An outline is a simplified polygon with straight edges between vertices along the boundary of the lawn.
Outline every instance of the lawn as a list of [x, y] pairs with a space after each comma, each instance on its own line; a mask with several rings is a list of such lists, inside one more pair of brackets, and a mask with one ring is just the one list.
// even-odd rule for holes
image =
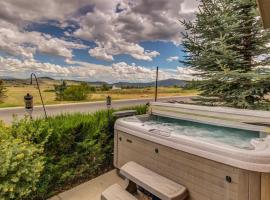
[[[144, 98], [154, 98], [154, 87], [148, 87], [150, 88], [128, 89], [117, 90], [103, 91], [98, 91], [94, 93], [90, 93], [86, 101], [99, 101], [104, 100], [109, 94], [113, 100]], [[34, 86], [26, 85], [24, 86], [8, 86], [7, 89], [6, 98], [4, 98], [3, 103], [0, 104], [0, 108], [9, 107], [23, 106], [24, 102], [23, 97], [28, 93], [34, 96], [34, 102], [36, 106], [41, 104], [38, 91]], [[158, 96], [160, 97], [179, 96], [183, 96], [196, 95], [199, 93], [195, 90], [189, 90], [180, 88], [172, 87], [160, 87], [158, 90]], [[45, 104], [51, 104], [76, 103], [73, 101], [55, 101], [55, 94], [53, 91], [53, 86], [49, 85], [41, 85], [41, 89]]]

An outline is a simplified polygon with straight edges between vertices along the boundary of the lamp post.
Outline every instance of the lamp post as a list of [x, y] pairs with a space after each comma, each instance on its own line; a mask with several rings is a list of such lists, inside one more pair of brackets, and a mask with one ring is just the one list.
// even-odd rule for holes
[[28, 94], [24, 96], [25, 110], [28, 114], [30, 117], [30, 119], [32, 119], [33, 107], [33, 96], [28, 93], [26, 93]]

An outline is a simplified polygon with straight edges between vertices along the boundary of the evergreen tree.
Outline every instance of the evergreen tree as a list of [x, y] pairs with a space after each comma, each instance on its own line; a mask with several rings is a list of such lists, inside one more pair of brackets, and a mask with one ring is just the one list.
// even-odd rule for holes
[[[270, 65], [270, 59], [266, 56], [262, 56], [270, 53], [270, 46], [269, 48], [270, 36], [269, 31], [263, 30], [261, 22], [258, 16], [256, 4], [256, 0], [201, 0], [198, 13], [197, 13], [195, 22], [183, 21], [186, 31], [183, 35], [183, 44], [186, 54], [185, 60], [181, 62], [196, 69], [201, 72], [201, 76], [206, 80], [202, 82], [201, 88], [203, 92], [201, 95], [217, 97], [219, 101], [235, 106], [242, 107], [248, 107], [253, 105], [257, 102], [263, 100], [264, 96], [270, 91], [270, 78], [264, 74], [263, 76], [255, 75], [254, 69], [258, 66]], [[263, 82], [263, 89], [258, 84]]]
[[63, 99], [64, 97], [64, 92], [67, 88], [67, 84], [66, 81], [62, 80], [61, 81], [60, 85], [55, 85], [54, 88], [55, 86], [56, 100], [61, 101], [65, 100]]

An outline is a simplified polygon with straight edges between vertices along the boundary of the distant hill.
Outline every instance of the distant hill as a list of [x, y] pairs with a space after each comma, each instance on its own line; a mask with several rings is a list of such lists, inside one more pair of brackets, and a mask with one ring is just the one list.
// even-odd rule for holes
[[[175, 86], [182, 87], [186, 85], [187, 83], [187, 81], [176, 79], [165, 79], [167, 80], [162, 80], [158, 81], [158, 86], [164, 87]], [[122, 82], [112, 84], [118, 87], [148, 87], [155, 86], [155, 82], [138, 83]]]
[[0, 80], [11, 80], [15, 78], [8, 76], [0, 76]]
[[[28, 79], [21, 79], [10, 77], [0, 77], [0, 80], [2, 80], [4, 81], [6, 85], [11, 86], [28, 85], [30, 84], [30, 78]], [[57, 80], [50, 77], [38, 77], [39, 84], [42, 85], [55, 85], [60, 83], [60, 80]], [[79, 84], [86, 81], [68, 80], [64, 80], [66, 81], [68, 85], [74, 85]], [[91, 85], [95, 86], [99, 86], [103, 84], [108, 84], [105, 82], [89, 82]], [[34, 79], [33, 80], [34, 82]]]
[[[144, 87], [148, 87], [155, 86], [155, 82], [136, 83], [124, 82], [119, 82], [111, 84], [104, 82], [100, 81], [97, 81], [93, 82], [86, 82], [94, 86], [100, 86], [104, 84], [110, 85], [110, 86], [114, 85], [118, 87], [139, 87], [137, 88]], [[30, 79], [19, 79], [11, 77], [0, 77], [0, 79], [4, 81], [6, 85], [10, 86], [29, 85], [30, 83]], [[158, 86], [164, 87], [175, 86], [182, 87], [186, 85], [187, 81], [175, 79], [165, 79], [167, 80], [162, 80], [158, 81]], [[38, 78], [40, 85], [55, 85], [60, 83], [60, 80], [57, 80], [50, 77], [38, 77]], [[66, 81], [68, 85], [70, 85], [79, 84], [87, 81], [67, 80]]]

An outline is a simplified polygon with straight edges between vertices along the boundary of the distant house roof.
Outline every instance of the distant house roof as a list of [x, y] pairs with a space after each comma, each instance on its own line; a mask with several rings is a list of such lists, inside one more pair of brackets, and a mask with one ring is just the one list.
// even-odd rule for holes
[[265, 28], [270, 28], [270, 0], [257, 0], [258, 5], [262, 19], [264, 27]]
[[112, 86], [112, 90], [121, 90], [121, 87], [116, 87], [118, 86], [114, 85]]

